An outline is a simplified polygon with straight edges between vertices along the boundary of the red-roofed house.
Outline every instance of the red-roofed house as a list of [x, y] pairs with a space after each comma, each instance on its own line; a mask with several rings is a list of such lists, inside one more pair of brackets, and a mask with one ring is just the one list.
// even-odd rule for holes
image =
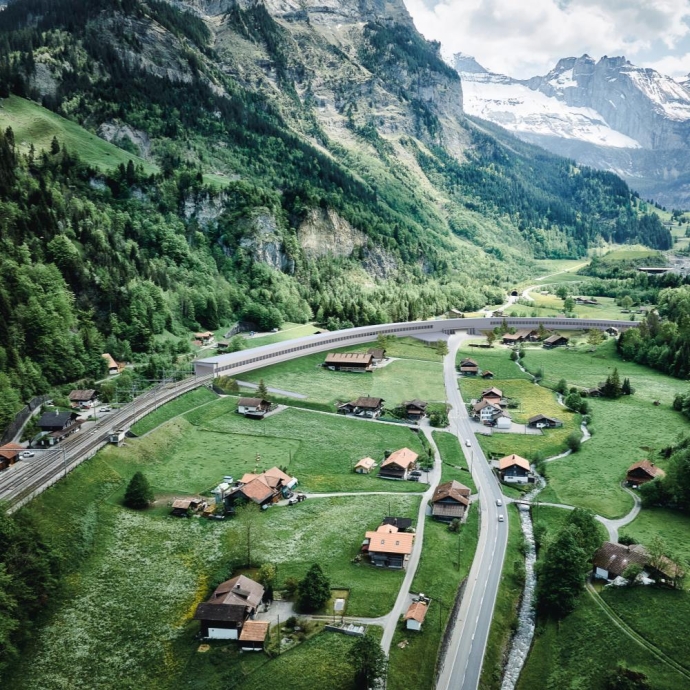
[[528, 460], [514, 453], [499, 460], [499, 471], [502, 481], [509, 483], [519, 483], [524, 484], [529, 482], [534, 477], [531, 473], [531, 466]]
[[414, 469], [416, 462], [418, 458], [418, 454], [408, 448], [403, 448], [394, 452], [382, 462], [380, 468], [378, 476], [382, 478], [393, 479], [407, 479], [409, 472]]
[[665, 476], [665, 472], [647, 459], [636, 462], [628, 468], [626, 476], [626, 482], [633, 487], [637, 487], [648, 482]]

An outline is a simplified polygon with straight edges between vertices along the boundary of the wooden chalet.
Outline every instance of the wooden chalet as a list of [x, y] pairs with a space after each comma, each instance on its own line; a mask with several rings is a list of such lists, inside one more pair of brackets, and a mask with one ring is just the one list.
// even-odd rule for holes
[[471, 492], [469, 488], [459, 482], [453, 480], [438, 486], [435, 491], [431, 500], [432, 508], [432, 515], [434, 519], [444, 522], [451, 522], [455, 519], [463, 519], [470, 504], [470, 496]]
[[376, 462], [371, 458], [368, 457], [361, 459], [355, 464], [354, 468], [354, 472], [360, 474], [369, 474], [376, 465]]
[[75, 389], [70, 392], [68, 397], [71, 405], [74, 407], [91, 407], [97, 401], [97, 392], [93, 389]]
[[377, 365], [382, 362], [386, 359], [386, 350], [383, 348], [370, 348], [366, 353], [372, 355], [374, 365]]
[[417, 399], [406, 401], [402, 403], [407, 418], [413, 421], [420, 421], [426, 414], [426, 410], [429, 404], [424, 401]]
[[499, 404], [485, 400], [481, 400], [473, 405], [472, 408], [471, 416], [482, 423], [487, 424], [492, 422], [498, 418], [503, 414], [503, 410]]
[[19, 458], [20, 454], [25, 450], [21, 445], [13, 443], [8, 443], [0, 447], [0, 471], [14, 465]]
[[52, 445], [75, 433], [80, 429], [83, 422], [77, 419], [78, 415], [74, 412], [64, 412], [56, 410], [44, 413], [39, 419], [37, 423], [43, 433], [39, 441], [41, 445], [48, 446]]
[[446, 318], [452, 319], [453, 318], [464, 318], [465, 316], [464, 312], [454, 308], [450, 308], [446, 313]]
[[418, 454], [408, 448], [402, 448], [390, 454], [381, 464], [378, 475], [380, 478], [406, 480], [410, 471], [414, 469], [418, 458]]
[[528, 460], [515, 454], [510, 455], [500, 459], [498, 464], [501, 480], [506, 483], [515, 483], [524, 484], [534, 481], [534, 477], [531, 472], [531, 466]]
[[479, 371], [479, 367], [477, 362], [469, 358], [465, 358], [467, 359], [462, 360], [459, 366], [459, 370], [461, 374], [466, 375], [478, 375]]
[[194, 334], [194, 339], [199, 342], [203, 345], [207, 345], [213, 342], [215, 337], [213, 332], [208, 331], [204, 332], [199, 332]]
[[556, 418], [548, 417], [542, 414], [538, 414], [529, 418], [527, 424], [531, 428], [559, 428], [563, 426], [563, 422]]
[[493, 379], [494, 375], [494, 373], [489, 370], [484, 370], [483, 372], [482, 370], [481, 378], [486, 379]]
[[406, 629], [417, 631], [421, 631], [422, 625], [425, 619], [428, 609], [428, 604], [423, 601], [416, 601], [411, 604], [404, 615], [404, 619], [406, 623]]
[[350, 414], [355, 416], [373, 419], [377, 418], [382, 415], [383, 409], [384, 399], [373, 397], [361, 397], [353, 401], [338, 406], [338, 412], [344, 414]]
[[504, 398], [502, 390], [495, 387], [491, 387], [491, 388], [483, 390], [481, 394], [481, 401], [486, 401], [494, 405], [503, 406], [504, 402]]
[[253, 398], [243, 397], [238, 400], [237, 412], [248, 418], [261, 419], [270, 411], [271, 403], [265, 399], [259, 398]]
[[220, 584], [208, 600], [198, 605], [194, 617], [201, 622], [200, 631], [201, 637], [209, 639], [225, 639], [236, 640], [240, 637], [243, 627], [256, 613], [264, 595], [264, 587], [260, 584], [243, 575], [241, 575]]
[[567, 346], [569, 342], [569, 338], [566, 337], [559, 334], [554, 334], [546, 338], [543, 342], [543, 347], [547, 349], [551, 349], [557, 347]]
[[630, 486], [634, 488], [653, 480], [665, 476], [665, 472], [647, 459], [635, 463], [628, 468], [626, 476], [626, 483]]
[[374, 360], [373, 355], [366, 353], [329, 353], [326, 357], [323, 366], [333, 371], [339, 371], [361, 373], [372, 372], [374, 367]]
[[393, 569], [404, 569], [412, 552], [415, 535], [413, 533], [401, 532], [394, 525], [380, 525], [376, 531], [370, 531], [366, 532], [361, 551], [370, 557], [372, 564], [378, 567], [385, 567]]

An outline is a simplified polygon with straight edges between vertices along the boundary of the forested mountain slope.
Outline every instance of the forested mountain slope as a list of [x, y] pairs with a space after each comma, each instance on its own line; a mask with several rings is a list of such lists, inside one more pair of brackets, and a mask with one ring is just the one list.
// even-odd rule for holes
[[[598, 240], [641, 241], [662, 249], [671, 239], [655, 217], [640, 217], [628, 187], [614, 175], [582, 168], [464, 118], [459, 77], [439, 58], [438, 47], [418, 35], [401, 1], [312, 3], [207, 0], [170, 4], [155, 0], [15, 0], [3, 11], [0, 26], [0, 97], [27, 97], [145, 160], [150, 167], [123, 164], [106, 173], [79, 161], [79, 149], [57, 140], [45, 149], [33, 142], [30, 127], [2, 135], [0, 154], [1, 303], [5, 328], [0, 336], [0, 386], [26, 396], [60, 382], [99, 373], [103, 348], [124, 358], [156, 349], [155, 335], [167, 329], [181, 338], [167, 349], [186, 348], [188, 328], [214, 328], [236, 316], [249, 316], [263, 325], [314, 318], [330, 327], [427, 317], [453, 307], [472, 309], [501, 296], [502, 288], [522, 276], [531, 257], [581, 257]], [[13, 125], [9, 109], [2, 120]]]

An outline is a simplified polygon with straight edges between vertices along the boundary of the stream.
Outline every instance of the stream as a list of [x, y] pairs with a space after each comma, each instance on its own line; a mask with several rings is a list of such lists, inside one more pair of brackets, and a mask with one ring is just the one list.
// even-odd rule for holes
[[[511, 646], [502, 681], [501, 690], [514, 690], [525, 662], [529, 653], [535, 629], [535, 620], [534, 601], [536, 585], [536, 575], [535, 571], [536, 553], [532, 521], [529, 506], [518, 505], [521, 526], [526, 543], [525, 566], [525, 585], [518, 615], [518, 628], [511, 641]], [[546, 483], [542, 476], [537, 476], [537, 482], [535, 488], [523, 497], [523, 500], [532, 501], [544, 487]]]

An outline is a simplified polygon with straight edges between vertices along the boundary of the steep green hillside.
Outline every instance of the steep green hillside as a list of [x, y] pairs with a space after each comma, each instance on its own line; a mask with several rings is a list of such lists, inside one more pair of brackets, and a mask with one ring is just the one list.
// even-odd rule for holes
[[157, 167], [137, 156], [133, 155], [87, 131], [75, 123], [48, 110], [26, 99], [11, 95], [0, 103], [0, 127], [3, 131], [9, 127], [13, 130], [17, 149], [23, 153], [28, 153], [32, 145], [37, 154], [43, 151], [50, 151], [52, 140], [56, 138], [73, 153], [78, 154], [82, 161], [89, 165], [104, 171], [114, 168], [121, 164], [127, 165], [130, 160], [136, 165], [140, 165], [147, 174], [157, 172]]

